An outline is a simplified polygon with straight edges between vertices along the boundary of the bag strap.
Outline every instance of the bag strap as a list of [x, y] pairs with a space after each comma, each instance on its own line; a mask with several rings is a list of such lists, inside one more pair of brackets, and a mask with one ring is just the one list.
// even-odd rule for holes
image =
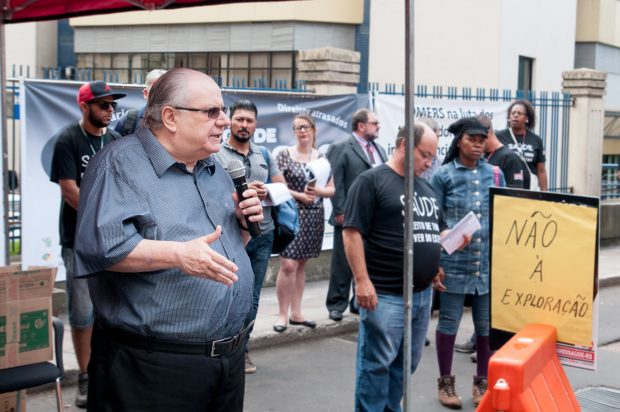
[[271, 169], [269, 152], [268, 149], [262, 146], [258, 146], [267, 164], [268, 168], [268, 178], [266, 183], [271, 183], [271, 178], [270, 171]]
[[500, 187], [500, 183], [499, 168], [498, 166], [493, 166], [494, 179], [495, 185], [496, 187]]
[[134, 130], [138, 117], [138, 109], [130, 109], [132, 110], [128, 110], [126, 119], [125, 120], [122, 131], [124, 136], [131, 134]]

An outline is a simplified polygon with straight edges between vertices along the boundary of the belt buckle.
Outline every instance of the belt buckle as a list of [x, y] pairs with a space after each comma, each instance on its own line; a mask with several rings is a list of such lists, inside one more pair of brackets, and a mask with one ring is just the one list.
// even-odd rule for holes
[[212, 341], [211, 346], [211, 354], [210, 352], [211, 357], [218, 357], [222, 355], [220, 354], [215, 354], [216, 344], [227, 340], [231, 338], [223, 338], [219, 340]]

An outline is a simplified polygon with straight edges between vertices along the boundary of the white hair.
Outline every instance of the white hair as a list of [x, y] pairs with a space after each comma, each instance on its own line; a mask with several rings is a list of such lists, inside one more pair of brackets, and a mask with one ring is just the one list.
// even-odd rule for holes
[[154, 69], [149, 72], [146, 77], [145, 82], [145, 87], [148, 92], [151, 88], [154, 82], [158, 79], [164, 74], [166, 73], [166, 70], [162, 69]]

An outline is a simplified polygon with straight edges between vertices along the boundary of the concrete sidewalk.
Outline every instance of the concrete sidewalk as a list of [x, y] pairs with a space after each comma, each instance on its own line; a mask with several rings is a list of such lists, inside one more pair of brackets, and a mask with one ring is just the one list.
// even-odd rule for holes
[[[278, 305], [275, 287], [263, 288], [256, 323], [250, 341], [250, 350], [304, 339], [334, 335], [357, 330], [358, 317], [347, 312], [341, 322], [334, 322], [328, 318], [328, 313], [325, 307], [325, 300], [328, 284], [327, 280], [313, 281], [306, 284], [302, 309], [306, 319], [317, 321], [317, 328], [313, 330], [302, 326], [295, 326], [289, 325], [287, 330], [283, 333], [273, 332], [273, 324], [277, 321]], [[599, 281], [600, 287], [605, 287], [620, 284], [620, 244], [601, 248], [599, 258]], [[77, 365], [66, 314], [61, 314], [61, 318], [65, 324], [65, 338], [63, 343], [64, 365], [67, 372], [69, 381], [74, 380]]]

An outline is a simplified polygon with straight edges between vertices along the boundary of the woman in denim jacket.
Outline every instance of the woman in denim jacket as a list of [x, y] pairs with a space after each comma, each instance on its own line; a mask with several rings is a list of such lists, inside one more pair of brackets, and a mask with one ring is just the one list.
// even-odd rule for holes
[[482, 157], [484, 153], [488, 129], [475, 118], [464, 118], [452, 124], [447, 130], [455, 135], [442, 166], [433, 177], [432, 183], [436, 192], [438, 204], [443, 214], [445, 229], [451, 228], [471, 211], [477, 216], [482, 228], [474, 233], [469, 244], [449, 255], [443, 250], [440, 263], [444, 271], [443, 290], [440, 296], [440, 312], [436, 335], [437, 354], [440, 372], [438, 397], [443, 406], [460, 409], [462, 405], [460, 398], [455, 390], [455, 378], [451, 373], [453, 349], [463, 310], [465, 296], [470, 293], [473, 297], [472, 313], [476, 335], [476, 348], [478, 357], [477, 372], [473, 380], [472, 393], [474, 405], [478, 404], [486, 391], [488, 362], [490, 356], [489, 343], [489, 325], [490, 321], [489, 298], [489, 186], [505, 186], [505, 179], [499, 168], [489, 165]]

